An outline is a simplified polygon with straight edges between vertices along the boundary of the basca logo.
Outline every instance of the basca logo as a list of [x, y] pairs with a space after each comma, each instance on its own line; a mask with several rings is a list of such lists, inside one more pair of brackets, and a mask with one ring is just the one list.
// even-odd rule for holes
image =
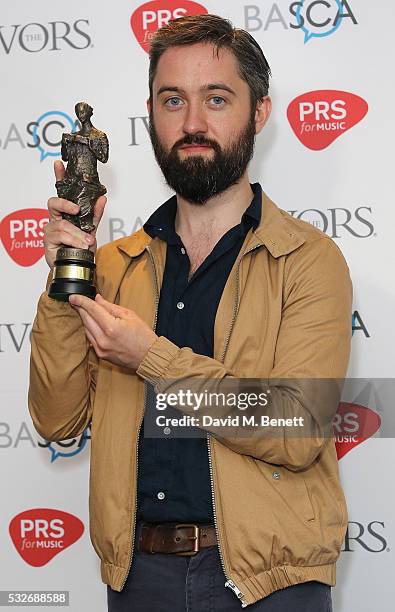
[[350, 235], [356, 238], [368, 238], [374, 234], [374, 227], [369, 218], [372, 214], [372, 208], [368, 206], [361, 206], [352, 210], [342, 207], [330, 208], [323, 210], [314, 208], [302, 210], [288, 210], [287, 212], [295, 218], [308, 222], [328, 235], [332, 238], [342, 238], [346, 235]]
[[344, 402], [340, 402], [338, 409], [333, 422], [334, 434], [336, 448], [338, 459], [344, 457], [348, 452], [374, 435], [379, 430], [381, 423], [381, 417], [375, 412], [367, 407], [352, 403]]
[[32, 449], [41, 448], [46, 449], [50, 454], [50, 462], [52, 463], [60, 457], [68, 459], [75, 456], [83, 451], [91, 437], [89, 425], [81, 435], [72, 439], [58, 442], [46, 441], [42, 442], [37, 440], [37, 433], [23, 421], [17, 426], [12, 426], [7, 422], [0, 422], [0, 450], [13, 448], [18, 449], [21, 444], [28, 444]]
[[15, 263], [25, 267], [34, 265], [44, 254], [43, 231], [44, 227], [49, 221], [48, 214], [48, 210], [31, 208], [15, 211], [6, 216], [0, 223], [0, 238], [8, 254]]
[[47, 448], [50, 453], [50, 458], [51, 464], [60, 457], [68, 459], [81, 453], [91, 438], [90, 432], [90, 428], [87, 428], [79, 437], [65, 441], [57, 441], [59, 442], [48, 441], [44, 444], [39, 442], [38, 446], [42, 448]]
[[312, 150], [321, 150], [326, 148], [336, 139], [363, 119], [368, 111], [368, 104], [364, 99], [352, 93], [335, 90], [317, 90], [305, 93], [295, 98], [288, 106], [287, 115], [289, 122], [296, 136], [304, 146]]
[[47, 157], [60, 157], [60, 147], [62, 138], [62, 134], [68, 127], [73, 134], [79, 129], [80, 125], [78, 121], [74, 121], [69, 115], [61, 111], [48, 111], [41, 115], [32, 125], [32, 135], [35, 148], [40, 152], [40, 161], [42, 161]]
[[8, 55], [17, 48], [22, 52], [35, 53], [45, 50], [50, 51], [57, 51], [67, 48], [72, 48], [78, 50], [85, 49], [91, 45], [91, 38], [87, 31], [89, 25], [89, 21], [85, 19], [79, 19], [71, 23], [64, 21], [54, 21], [43, 24], [35, 22], [25, 24], [7, 25], [0, 25], [0, 51]]
[[385, 528], [385, 523], [381, 521], [372, 521], [366, 524], [355, 521], [349, 521], [342, 550], [342, 552], [354, 552], [361, 549], [361, 548], [370, 553], [375, 553], [390, 552], [387, 541], [382, 533]]
[[274, 3], [270, 6], [267, 2], [264, 9], [261, 5], [245, 5], [244, 10], [245, 29], [252, 32], [262, 29], [268, 31], [273, 25], [277, 32], [279, 27], [303, 32], [305, 43], [314, 38], [320, 39], [334, 34], [345, 20], [357, 26], [357, 21], [350, 5], [346, 0], [302, 0], [302, 1], [287, 3], [286, 8], [280, 9], [280, 2]]
[[153, 35], [159, 29], [168, 23], [172, 19], [176, 19], [188, 15], [195, 15], [207, 13], [207, 9], [200, 4], [191, 0], [168, 0], [165, 2], [162, 0], [153, 0], [138, 7], [131, 16], [130, 20], [130, 24], [136, 38], [141, 47], [148, 53]]
[[60, 510], [47, 508], [35, 508], [21, 512], [12, 519], [9, 526], [10, 537], [16, 549], [24, 561], [28, 564], [35, 567], [41, 567], [45, 565], [55, 556], [76, 542], [82, 535], [84, 531], [84, 523], [74, 515]]
[[[39, 152], [41, 162], [47, 157], [60, 157], [60, 151], [62, 135], [63, 131], [69, 131], [73, 133], [80, 129], [80, 124], [78, 120], [74, 121], [70, 116], [62, 111], [54, 110], [43, 113], [37, 120], [29, 122], [24, 129], [20, 129], [15, 123], [11, 123], [3, 132], [4, 136], [0, 140], [0, 149], [6, 150], [10, 147], [15, 147], [35, 149]], [[24, 132], [29, 135], [26, 139]]]

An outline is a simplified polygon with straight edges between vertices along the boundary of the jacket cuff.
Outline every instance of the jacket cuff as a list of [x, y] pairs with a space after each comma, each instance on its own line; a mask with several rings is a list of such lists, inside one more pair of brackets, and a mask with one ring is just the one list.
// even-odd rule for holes
[[166, 371], [181, 349], [164, 336], [160, 336], [151, 346], [145, 355], [136, 372], [140, 377], [154, 385], [160, 382], [164, 376]]

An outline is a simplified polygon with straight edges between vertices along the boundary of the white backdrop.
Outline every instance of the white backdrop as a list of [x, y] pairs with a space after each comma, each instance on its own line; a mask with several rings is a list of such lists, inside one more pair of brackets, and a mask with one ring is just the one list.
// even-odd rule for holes
[[[139, 42], [158, 26], [158, 20], [200, 9], [188, 0], [139, 3], [134, 0], [113, 2], [44, 0], [32, 3], [2, 2], [0, 29], [0, 77], [2, 96], [0, 127], [1, 201], [0, 250], [2, 293], [0, 316], [1, 407], [0, 420], [1, 519], [0, 524], [0, 590], [69, 590], [71, 611], [106, 610], [105, 587], [100, 581], [99, 563], [88, 539], [88, 504], [89, 438], [48, 446], [33, 429], [27, 409], [29, 336], [39, 294], [44, 288], [47, 271], [42, 248], [40, 220], [45, 219], [46, 200], [55, 193], [52, 161], [58, 158], [61, 133], [72, 129], [75, 102], [86, 99], [94, 108], [93, 124], [107, 133], [110, 143], [110, 161], [99, 168], [101, 180], [108, 188], [109, 203], [99, 231], [99, 244], [136, 230], [169, 193], [156, 166], [146, 128], [146, 111], [148, 55]], [[250, 169], [251, 180], [257, 180], [280, 207], [315, 224], [334, 237], [348, 261], [354, 284], [354, 333], [349, 376], [364, 378], [391, 378], [394, 366], [392, 313], [395, 305], [392, 242], [395, 214], [392, 206], [394, 118], [393, 105], [395, 90], [389, 59], [395, 9], [390, 0], [374, 4], [366, 0], [327, 0], [231, 2], [206, 0], [201, 9], [227, 17], [236, 25], [250, 30], [262, 47], [272, 68], [273, 115], [257, 141], [256, 153]], [[395, 444], [382, 430], [360, 444], [347, 447], [339, 442], [340, 468], [348, 502], [350, 526], [338, 568], [338, 584], [334, 592], [335, 611], [393, 611], [394, 591], [395, 498], [392, 473], [395, 457]], [[69, 546], [50, 559], [41, 549], [57, 538], [53, 528], [40, 533], [41, 550], [27, 554], [16, 543], [23, 529], [57, 516]], [[345, 422], [354, 420], [354, 407], [344, 406], [342, 434], [350, 433]], [[376, 408], [360, 400], [358, 409], [370, 422]], [[75, 530], [80, 520], [85, 528], [80, 538]], [[34, 522], [26, 522], [28, 511], [34, 509]], [[135, 10], [136, 34], [129, 21]], [[302, 128], [306, 139], [296, 137]]]

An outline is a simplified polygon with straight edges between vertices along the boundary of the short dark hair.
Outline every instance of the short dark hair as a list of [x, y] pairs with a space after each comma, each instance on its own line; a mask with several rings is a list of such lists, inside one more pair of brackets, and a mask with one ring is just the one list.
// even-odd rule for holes
[[214, 14], [200, 14], [171, 20], [163, 27], [156, 32], [151, 42], [149, 55], [150, 59], [149, 70], [149, 89], [151, 102], [153, 92], [152, 87], [159, 60], [163, 53], [171, 47], [204, 43], [213, 44], [218, 55], [219, 48], [227, 48], [234, 54], [238, 63], [240, 76], [249, 85], [251, 97], [251, 105], [254, 110], [257, 102], [268, 94], [269, 86], [270, 67], [258, 43], [247, 31], [234, 27], [230, 21]]

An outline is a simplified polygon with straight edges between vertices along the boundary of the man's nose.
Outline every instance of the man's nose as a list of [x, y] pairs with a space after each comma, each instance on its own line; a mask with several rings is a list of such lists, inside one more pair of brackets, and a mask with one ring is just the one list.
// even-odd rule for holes
[[204, 109], [198, 104], [190, 104], [188, 107], [187, 112], [185, 116], [183, 127], [184, 132], [187, 134], [206, 133], [208, 128], [207, 123], [206, 115]]

